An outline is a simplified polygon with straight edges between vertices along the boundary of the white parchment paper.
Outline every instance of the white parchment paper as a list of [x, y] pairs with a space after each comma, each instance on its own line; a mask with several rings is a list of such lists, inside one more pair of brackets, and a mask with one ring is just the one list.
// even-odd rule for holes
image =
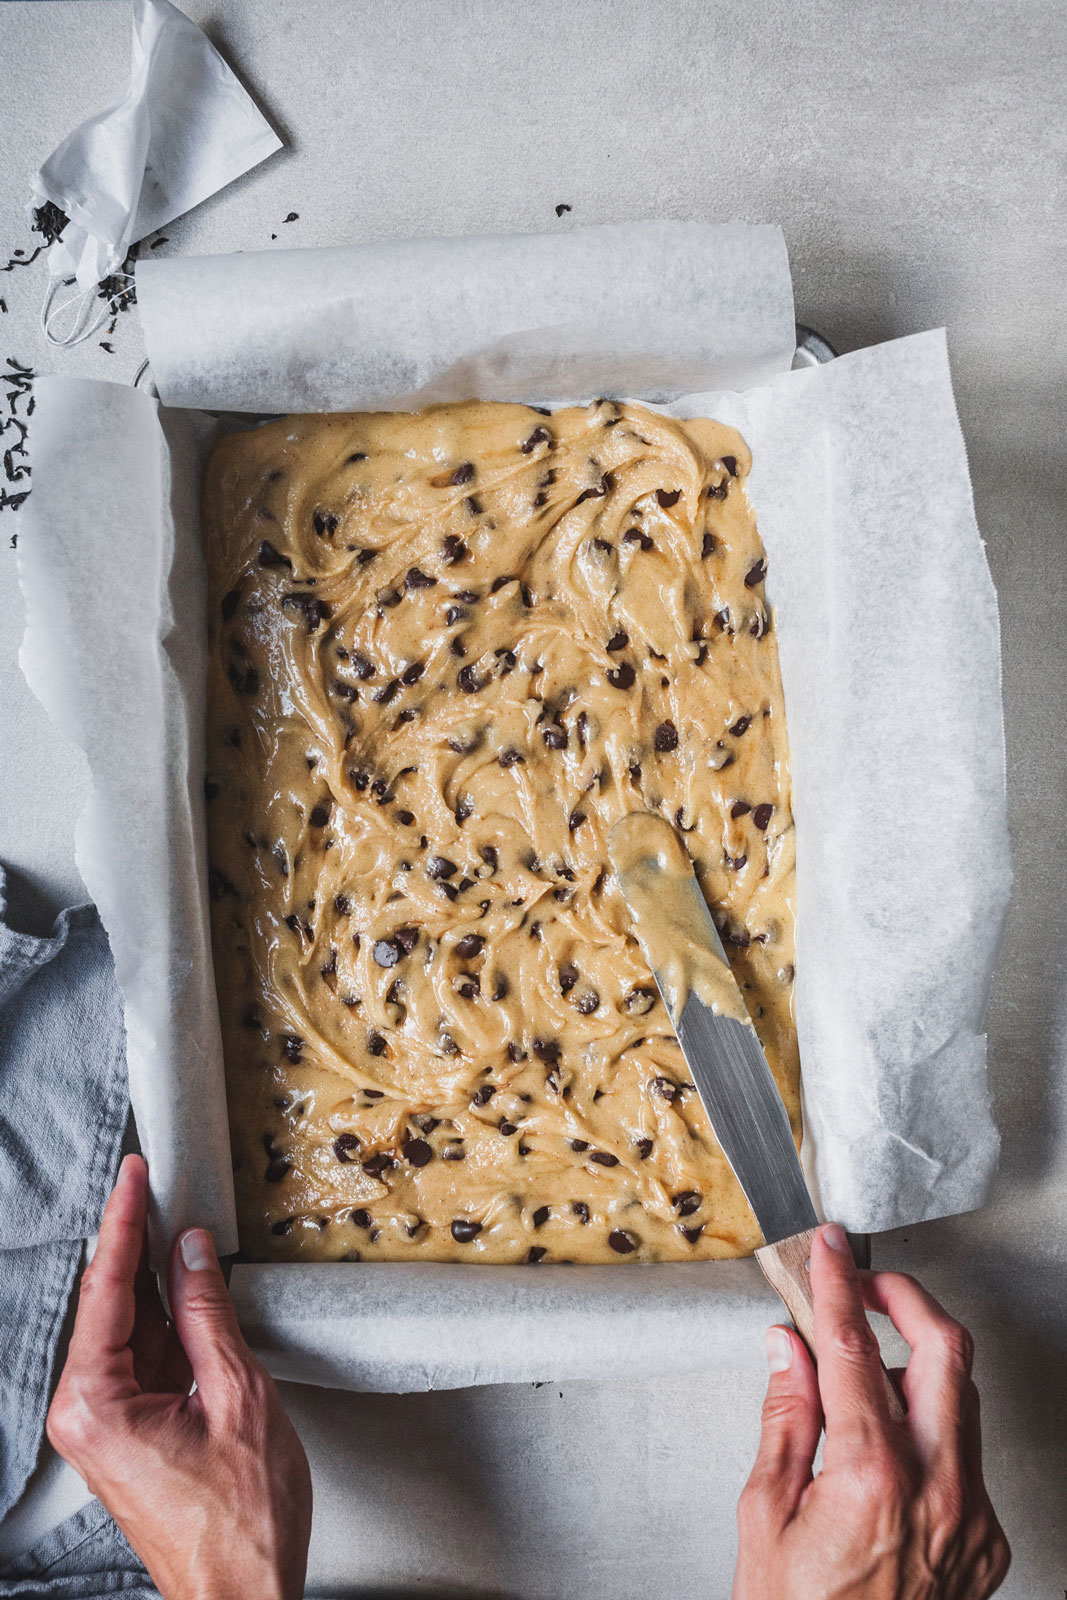
[[[355, 298], [364, 261], [387, 330], [420, 305], [421, 333], [390, 360], [387, 337], [352, 314], [332, 356], [316, 342], [335, 300], [339, 251], [302, 252], [292, 315], [278, 298], [269, 256], [152, 264], [141, 306], [160, 390], [189, 404], [255, 411], [399, 405], [474, 394], [560, 400], [600, 392], [663, 399], [678, 413], [714, 415], [741, 428], [755, 452], [751, 488], [770, 564], [791, 741], [798, 836], [798, 1009], [809, 1138], [825, 1212], [864, 1232], [981, 1205], [996, 1167], [997, 1141], [986, 1089], [981, 1018], [1009, 890], [996, 602], [976, 525], [942, 334], [920, 335], [793, 375], [780, 337], [793, 312], [773, 230], [660, 230], [663, 275], [693, 285], [688, 310], [678, 289], [658, 360], [636, 320], [600, 321], [603, 281], [570, 276], [569, 239], [529, 242], [546, 316], [555, 261], [573, 328], [591, 330], [566, 389], [558, 319], [539, 331], [522, 315], [511, 335], [500, 282], [522, 266], [515, 241], [480, 241], [459, 277], [447, 267], [456, 242], [394, 248], [395, 307], [372, 252], [346, 251], [341, 273]], [[35, 489], [21, 519], [20, 550], [30, 616], [23, 660], [32, 685], [88, 748], [96, 793], [78, 859], [111, 934], [126, 1000], [135, 1106], [152, 1165], [162, 1235], [196, 1220], [233, 1239], [221, 1065], [206, 938], [199, 748], [205, 647], [195, 505], [204, 421], [115, 386], [49, 380], [40, 387], [33, 447]], [[245, 1329], [275, 1372], [306, 1381], [395, 1390], [497, 1381], [737, 1366], [776, 1305], [752, 1262], [673, 1267], [524, 1269], [354, 1264], [234, 1267], [232, 1286]], [[240, 342], [225, 338], [218, 306], [254, 305], [243, 373]], [[717, 281], [738, 348], [732, 355], [707, 327]], [[180, 590], [184, 612], [176, 633], [159, 597]], [[623, 229], [588, 246], [623, 258]], [[649, 264], [656, 226], [636, 230]], [[599, 355], [613, 381], [590, 382]], [[219, 339], [217, 368], [202, 324]], [[121, 510], [127, 479], [137, 498]]]
[[784, 241], [778, 228], [730, 223], [652, 222], [576, 229], [557, 234], [392, 242], [367, 246], [139, 262], [135, 279], [149, 358], [161, 398], [169, 405], [259, 413], [414, 407], [458, 397], [559, 402], [611, 393], [664, 401], [699, 387], [739, 388], [788, 369], [795, 346], [792, 288]]

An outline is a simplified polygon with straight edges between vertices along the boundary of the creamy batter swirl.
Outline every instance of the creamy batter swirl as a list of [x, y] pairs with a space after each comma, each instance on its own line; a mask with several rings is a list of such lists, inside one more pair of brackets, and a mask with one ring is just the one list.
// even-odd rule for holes
[[471, 403], [406, 414], [293, 417], [219, 440], [204, 485], [205, 545], [211, 579], [208, 796], [213, 931], [242, 1243], [250, 1258], [620, 1262], [736, 1256], [758, 1245], [761, 1235], [704, 1116], [610, 867], [606, 838], [615, 822], [637, 810], [665, 817], [684, 840], [798, 1135], [798, 1064], [792, 1015], [794, 850], [784, 713], [762, 548], [744, 488], [751, 457], [738, 433], [707, 421], [677, 422], [635, 406], [606, 402], [549, 413], [518, 405]]

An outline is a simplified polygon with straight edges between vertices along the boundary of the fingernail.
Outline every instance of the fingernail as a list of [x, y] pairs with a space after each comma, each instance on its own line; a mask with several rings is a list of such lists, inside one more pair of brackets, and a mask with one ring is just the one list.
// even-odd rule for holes
[[836, 1223], [829, 1223], [822, 1228], [822, 1238], [829, 1248], [844, 1255], [851, 1255], [850, 1249], [846, 1234], [842, 1227]]
[[212, 1267], [216, 1261], [211, 1235], [204, 1229], [191, 1229], [181, 1236], [179, 1248], [184, 1267], [189, 1271], [203, 1270]]
[[766, 1350], [769, 1369], [772, 1374], [786, 1371], [791, 1365], [793, 1354], [792, 1343], [786, 1331], [779, 1326], [771, 1326], [766, 1333]]

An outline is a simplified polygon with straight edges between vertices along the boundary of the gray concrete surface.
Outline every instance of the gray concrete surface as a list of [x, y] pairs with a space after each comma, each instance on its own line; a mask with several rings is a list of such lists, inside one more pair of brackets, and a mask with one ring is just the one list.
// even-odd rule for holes
[[[727, 5], [718, 0], [543, 0], [536, 8], [486, 0], [185, 0], [284, 133], [289, 149], [167, 230], [166, 253], [207, 251], [388, 237], [540, 228], [659, 215], [779, 221], [794, 261], [798, 314], [843, 350], [946, 323], [979, 513], [1002, 606], [1009, 781], [1017, 879], [1013, 915], [989, 1014], [991, 1073], [1004, 1144], [1001, 1180], [988, 1209], [876, 1240], [876, 1262], [913, 1269], [975, 1329], [991, 1487], [1016, 1553], [1004, 1593], [1016, 1600], [1058, 1600], [1067, 1587], [1067, 1099], [1064, 864], [1067, 860], [1065, 335], [1063, 262], [1067, 245], [1067, 11], [1053, 0]], [[310, 1592], [363, 1593], [388, 1588], [563, 1598], [729, 1595], [734, 1506], [755, 1439], [762, 1380], [749, 1372], [712, 1388], [641, 1381], [396, 1398], [286, 1392], [313, 1459], [318, 1497]], [[0, 77], [5, 156], [0, 198], [0, 241], [23, 246], [24, 180], [64, 133], [112, 92], [126, 72], [128, 20], [122, 4], [7, 4], [0, 11]], [[6, 514], [0, 516], [0, 857], [15, 870], [13, 901], [36, 926], [80, 892], [70, 852], [84, 769], [37, 709], [15, 668], [21, 616]], [[44, 278], [31, 269], [1, 277], [0, 350], [42, 370], [132, 378], [141, 357], [134, 319], [122, 320], [110, 356], [95, 345], [52, 353], [35, 328]]]

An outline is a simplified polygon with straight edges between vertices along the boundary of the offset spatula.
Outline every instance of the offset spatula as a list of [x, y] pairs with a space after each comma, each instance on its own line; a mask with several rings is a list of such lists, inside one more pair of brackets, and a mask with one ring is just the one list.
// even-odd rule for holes
[[[609, 834], [608, 849], [636, 934], [659, 988], [694, 1083], [724, 1153], [749, 1202], [766, 1241], [755, 1253], [763, 1272], [784, 1303], [801, 1337], [815, 1356], [813, 1305], [807, 1264], [817, 1219], [795, 1146], [788, 1116], [685, 850], [673, 828], [664, 819], [642, 811], [620, 821]], [[885, 1382], [891, 1417], [905, 1415], [898, 1393], [886, 1373]]]

